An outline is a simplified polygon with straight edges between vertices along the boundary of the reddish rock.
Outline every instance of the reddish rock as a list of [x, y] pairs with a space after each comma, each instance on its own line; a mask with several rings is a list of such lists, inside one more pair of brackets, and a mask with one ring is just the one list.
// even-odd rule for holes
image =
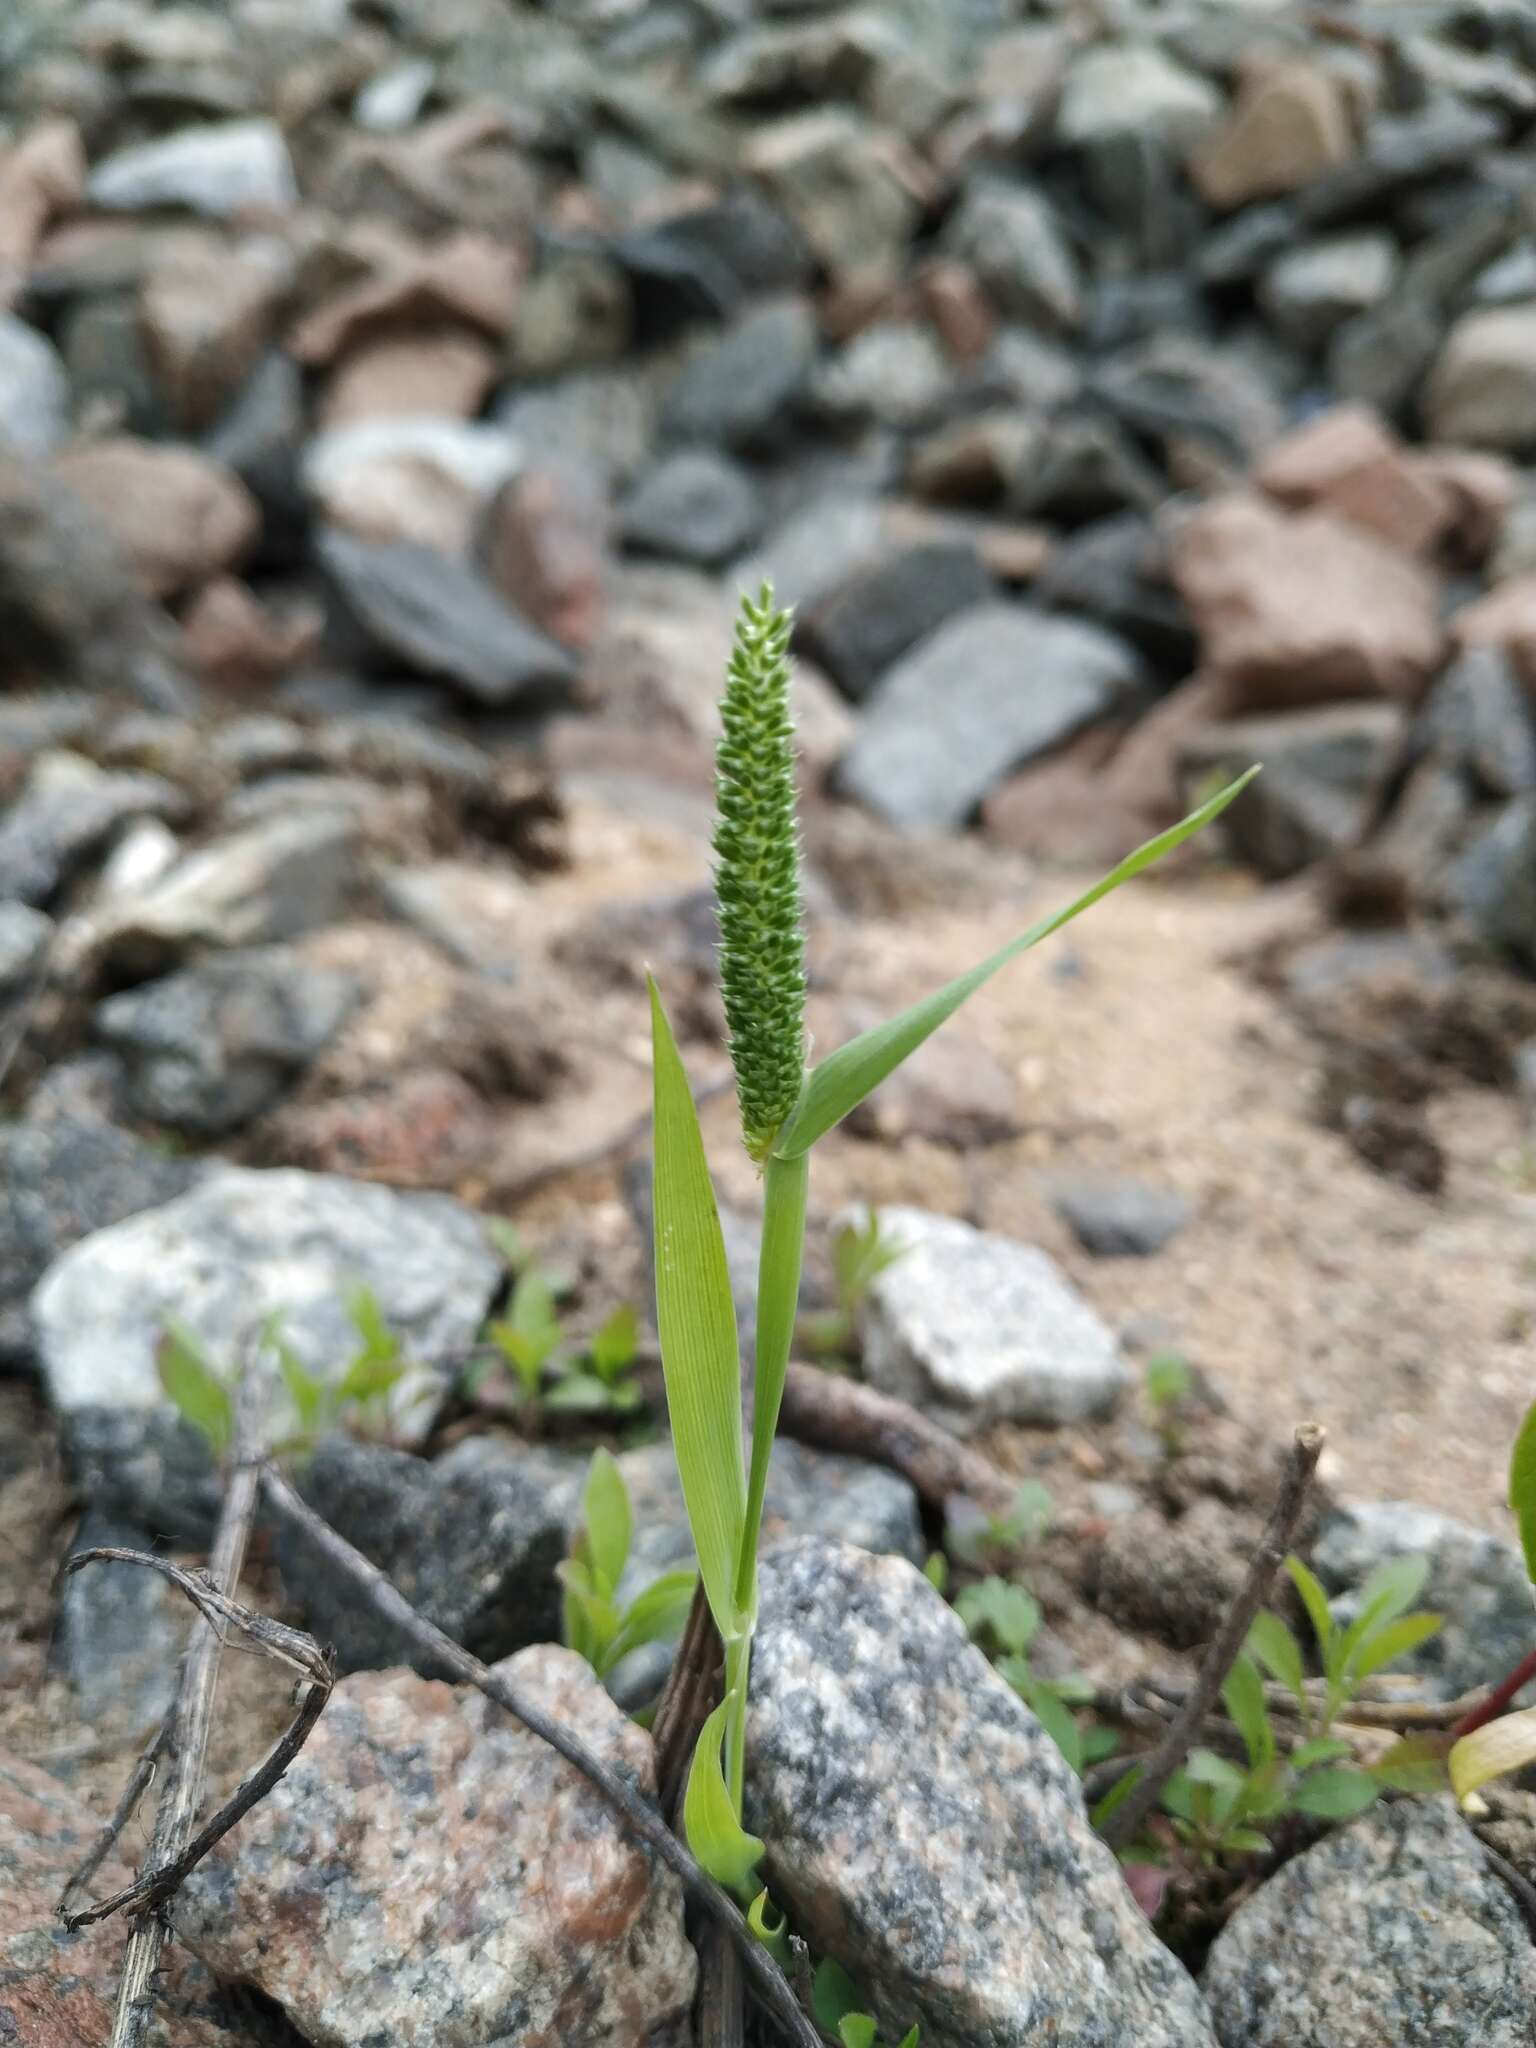
[[291, 273], [291, 260], [272, 240], [233, 247], [216, 234], [189, 230], [168, 240], [146, 275], [140, 289], [140, 316], [150, 355], [177, 419], [190, 428], [210, 425], [243, 384], [268, 344]]
[[484, 235], [457, 233], [437, 247], [387, 265], [380, 274], [354, 284], [324, 301], [298, 323], [288, 339], [291, 350], [300, 361], [312, 367], [326, 366], [362, 340], [390, 328], [419, 328], [422, 324], [461, 323], [499, 340], [509, 332], [515, 310], [522, 265], [513, 249]]
[[268, 686], [317, 646], [323, 620], [314, 607], [286, 620], [276, 620], [261, 606], [247, 585], [228, 575], [210, 579], [192, 600], [182, 619], [185, 646], [209, 683], [223, 694], [240, 695]]
[[327, 427], [381, 414], [427, 414], [471, 419], [478, 411], [498, 372], [498, 355], [489, 342], [468, 327], [446, 323], [433, 329], [380, 334], [351, 348], [330, 375], [321, 408], [319, 425]]
[[85, 500], [122, 545], [149, 594], [162, 598], [173, 596], [240, 562], [260, 531], [260, 511], [253, 497], [229, 470], [194, 448], [119, 436], [79, 445], [55, 458], [54, 469], [60, 480]]
[[[109, 2039], [124, 1954], [121, 1922], [105, 1922], [70, 1935], [55, 1914], [61, 1889], [98, 1834], [104, 1817], [84, 1808], [54, 1776], [0, 1750], [0, 2038], [11, 2048], [96, 2048]], [[252, 2048], [255, 2040], [197, 1962], [173, 1944], [156, 1984], [155, 2012], [145, 2035], [146, 2048]], [[133, 1874], [114, 1857], [97, 1873], [90, 1896], [103, 1897], [131, 1882]]]
[[951, 259], [938, 259], [922, 271], [915, 281], [919, 302], [952, 359], [963, 366], [974, 362], [984, 355], [993, 338], [996, 322], [989, 302], [973, 272], [967, 265]]
[[440, 1188], [456, 1186], [465, 1175], [485, 1166], [493, 1153], [496, 1136], [485, 1100], [459, 1074], [428, 1068], [391, 1079], [374, 1088], [322, 1101], [287, 1105], [265, 1121], [256, 1144], [262, 1161], [407, 1187]]
[[1439, 664], [1445, 643], [1436, 615], [1436, 580], [1427, 568], [1342, 519], [1319, 511], [1290, 516], [1257, 497], [1239, 491], [1214, 500], [1185, 521], [1171, 540], [1171, 572], [1202, 637], [1205, 664], [1228, 688], [1233, 711], [1274, 709], [1363, 695], [1417, 697]]
[[1429, 552], [1450, 527], [1456, 510], [1449, 491], [1396, 438], [1373, 411], [1362, 405], [1340, 405], [1322, 413], [1275, 444], [1260, 463], [1255, 480], [1274, 500], [1295, 511], [1319, 510], [1337, 515], [1408, 554]]
[[1536, 573], [1527, 573], [1500, 584], [1474, 602], [1461, 608], [1451, 620], [1451, 633], [1459, 647], [1495, 646], [1505, 651], [1524, 680], [1536, 690]]
[[1510, 462], [1493, 453], [1440, 448], [1426, 450], [1413, 457], [1417, 467], [1448, 500], [1450, 511], [1447, 539], [1457, 558], [1471, 566], [1481, 565], [1493, 551], [1519, 490], [1518, 473]]
[[594, 644], [602, 627], [608, 554], [609, 504], [597, 479], [582, 466], [547, 462], [524, 471], [503, 488], [489, 509], [483, 536], [483, 556], [492, 582], [534, 623], [568, 646], [585, 650]]
[[0, 311], [12, 305], [45, 231], [55, 219], [78, 206], [83, 196], [88, 166], [79, 130], [72, 120], [61, 118], [43, 121], [0, 158]]
[[1292, 193], [1348, 159], [1355, 145], [1346, 87], [1336, 74], [1311, 60], [1284, 60], [1252, 65], [1225, 122], [1191, 154], [1188, 167], [1194, 183], [1209, 203], [1223, 209], [1234, 209], [1255, 198]]
[[[342, 1679], [306, 1748], [275, 1789], [196, 1871], [172, 1908], [177, 1931], [213, 1967], [279, 2001], [306, 2039], [346, 2048], [387, 2040], [396, 2048], [461, 2048], [507, 2040], [585, 2048], [684, 2048], [697, 1970], [684, 1930], [681, 1888], [626, 1832], [605, 1801], [575, 1769], [479, 1693], [393, 1670]], [[588, 1665], [569, 1651], [544, 1645], [519, 1652], [500, 1667], [512, 1683], [646, 1794], [655, 1795], [651, 1740], [609, 1700]]]

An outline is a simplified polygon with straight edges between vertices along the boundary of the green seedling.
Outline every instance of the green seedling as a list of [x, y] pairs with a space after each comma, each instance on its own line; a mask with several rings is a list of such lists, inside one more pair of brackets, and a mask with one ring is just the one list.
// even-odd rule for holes
[[957, 1500], [949, 1512], [948, 1545], [958, 1561], [982, 1572], [1005, 1572], [1035, 1548], [1050, 1526], [1053, 1510], [1049, 1490], [1038, 1481], [1028, 1480], [1020, 1483], [1010, 1508], [1003, 1514], [989, 1514], [969, 1501]]
[[743, 1140], [764, 1181], [750, 1449], [743, 1441], [741, 1359], [730, 1274], [696, 1107], [658, 987], [651, 980], [654, 1100], [654, 1215], [657, 1317], [673, 1442], [705, 1597], [725, 1650], [724, 1701], [699, 1738], [684, 1802], [689, 1841], [700, 1863], [744, 1898], [756, 1898], [759, 1845], [741, 1827], [747, 1694], [758, 1601], [758, 1550], [769, 1461], [797, 1319], [810, 1156], [814, 1147], [996, 973], [1209, 823], [1244, 786], [1234, 782], [1180, 824], [1144, 846], [1066, 908], [1044, 918], [967, 973], [809, 1067], [804, 1015], [806, 984], [788, 652], [791, 623], [766, 586], [742, 605], [722, 697], [714, 845], [723, 995]]
[[1387, 1562], [1368, 1576], [1361, 1590], [1358, 1615], [1347, 1627], [1336, 1621], [1323, 1587], [1300, 1558], [1288, 1557], [1285, 1566], [1305, 1609], [1322, 1677], [1321, 1688], [1308, 1683], [1302, 1645], [1282, 1617], [1266, 1609], [1255, 1617], [1246, 1644], [1251, 1657], [1295, 1697], [1308, 1736], [1326, 1740], [1366, 1681], [1434, 1636], [1443, 1624], [1440, 1616], [1410, 1609], [1428, 1577], [1428, 1559], [1408, 1556]]
[[[1449, 1753], [1450, 1779], [1459, 1800], [1474, 1808], [1481, 1786], [1536, 1763], [1536, 1708], [1507, 1712], [1522, 1690], [1536, 1681], [1536, 1653], [1529, 1653], [1453, 1731], [1455, 1739]], [[1515, 1516], [1528, 1576], [1536, 1586], [1536, 1408], [1533, 1404], [1518, 1431], [1510, 1460], [1508, 1499]]]
[[1183, 1411], [1193, 1390], [1193, 1374], [1186, 1360], [1177, 1352], [1165, 1351], [1152, 1356], [1145, 1368], [1143, 1395], [1165, 1455], [1170, 1458], [1178, 1455], [1183, 1447]]
[[[293, 1426], [274, 1448], [285, 1453], [307, 1453], [325, 1432], [347, 1423], [361, 1434], [382, 1437], [391, 1433], [391, 1397], [412, 1366], [372, 1290], [359, 1285], [346, 1295], [346, 1310], [359, 1342], [339, 1375], [312, 1371], [283, 1334], [281, 1311], [268, 1317], [261, 1340], [273, 1356], [293, 1410]], [[231, 1379], [216, 1369], [200, 1339], [184, 1323], [169, 1321], [156, 1352], [160, 1385], [183, 1417], [205, 1437], [216, 1458], [227, 1453], [233, 1429], [234, 1397]]]
[[1106, 1758], [1115, 1748], [1115, 1738], [1109, 1730], [1080, 1727], [1073, 1710], [1091, 1701], [1093, 1688], [1080, 1679], [1047, 1680], [1034, 1672], [1028, 1655], [1042, 1620], [1038, 1604], [1024, 1586], [993, 1574], [965, 1588], [954, 1603], [971, 1636], [993, 1657], [997, 1671], [1025, 1701], [1075, 1771], [1080, 1774], [1089, 1764]]
[[632, 1415], [643, 1406], [644, 1394], [631, 1374], [638, 1351], [639, 1323], [632, 1307], [618, 1307], [590, 1339], [572, 1340], [557, 1312], [562, 1280], [539, 1264], [513, 1229], [503, 1224], [491, 1235], [515, 1276], [505, 1316], [490, 1323], [485, 1334], [494, 1351], [491, 1359], [478, 1360], [465, 1379], [471, 1392], [478, 1388], [497, 1359], [509, 1373], [523, 1411], [534, 1424], [547, 1412], [614, 1418]]
[[[891, 2048], [879, 2033], [876, 2021], [861, 2009], [860, 1993], [846, 1971], [833, 1960], [827, 1959], [818, 1965], [812, 1980], [812, 2010], [818, 2026], [826, 2037], [841, 2044], [841, 2048]], [[920, 2030], [914, 2025], [894, 2048], [918, 2048]]]
[[562, 1586], [564, 1639], [603, 1679], [632, 1651], [651, 1643], [672, 1641], [681, 1633], [696, 1585], [696, 1573], [690, 1569], [663, 1574], [622, 1608], [616, 1596], [630, 1557], [633, 1524], [630, 1501], [620, 1468], [611, 1453], [601, 1447], [593, 1454], [583, 1494], [583, 1522], [572, 1543], [570, 1555], [557, 1570]]
[[831, 1248], [836, 1305], [828, 1310], [801, 1317], [796, 1330], [801, 1347], [826, 1370], [846, 1373], [852, 1369], [851, 1354], [856, 1350], [858, 1316], [877, 1277], [904, 1256], [906, 1247], [898, 1239], [882, 1230], [878, 1213], [871, 1210], [863, 1223], [844, 1223], [835, 1234]]

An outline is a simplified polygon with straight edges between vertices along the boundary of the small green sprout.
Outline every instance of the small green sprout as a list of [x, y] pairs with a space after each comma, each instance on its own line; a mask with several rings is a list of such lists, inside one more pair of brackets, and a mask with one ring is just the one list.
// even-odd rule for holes
[[1092, 1699], [1092, 1688], [1079, 1679], [1046, 1680], [1033, 1670], [1028, 1654], [1042, 1620], [1038, 1604], [1024, 1586], [993, 1574], [965, 1588], [955, 1602], [956, 1611], [975, 1640], [993, 1656], [998, 1673], [1018, 1692], [1077, 1773], [1113, 1752], [1114, 1738], [1110, 1731], [1080, 1727], [1073, 1710]]
[[900, 1240], [882, 1230], [878, 1212], [871, 1210], [863, 1222], [842, 1224], [834, 1236], [831, 1250], [836, 1304], [832, 1309], [801, 1317], [796, 1331], [801, 1346], [826, 1370], [844, 1372], [850, 1370], [850, 1354], [855, 1348], [859, 1314], [877, 1277], [905, 1255], [906, 1247]]
[[658, 1330], [675, 1455], [706, 1599], [724, 1649], [724, 1700], [699, 1737], [685, 1796], [685, 1827], [695, 1855], [720, 1881], [746, 1894], [761, 1847], [742, 1825], [747, 1690], [758, 1603], [758, 1550], [768, 1469], [797, 1318], [811, 1150], [1001, 969], [1198, 831], [1238, 793], [1246, 777], [1136, 852], [1068, 907], [1045, 918], [959, 978], [808, 1068], [804, 1012], [805, 976], [788, 650], [792, 624], [767, 585], [742, 603], [722, 701], [714, 844], [721, 941], [721, 980], [744, 1144], [764, 1176], [750, 1452], [742, 1436], [740, 1349], [730, 1274], [696, 1106], [658, 987], [650, 981], [654, 1091], [653, 1200]]
[[1285, 1566], [1307, 1614], [1323, 1679], [1321, 1690], [1308, 1684], [1302, 1647], [1286, 1622], [1272, 1611], [1260, 1611], [1250, 1629], [1247, 1648], [1252, 1658], [1295, 1697], [1307, 1734], [1325, 1740], [1367, 1679], [1430, 1639], [1442, 1626], [1441, 1616], [1410, 1609], [1425, 1583], [1429, 1567], [1426, 1557], [1404, 1557], [1387, 1562], [1369, 1575], [1361, 1589], [1357, 1617], [1346, 1628], [1336, 1621], [1323, 1587], [1301, 1559], [1291, 1556]]
[[670, 1572], [657, 1578], [624, 1607], [617, 1602], [618, 1590], [629, 1560], [632, 1537], [631, 1506], [621, 1470], [610, 1452], [600, 1447], [591, 1460], [583, 1496], [583, 1522], [572, 1543], [570, 1555], [557, 1570], [563, 1590], [563, 1632], [566, 1645], [585, 1659], [600, 1678], [607, 1677], [628, 1654], [647, 1644], [674, 1640], [682, 1631], [697, 1581], [692, 1569]]
[[[827, 1958], [817, 1966], [812, 1982], [812, 2008], [817, 2024], [825, 2036], [841, 2044], [841, 2048], [890, 2048], [878, 2031], [877, 2022], [861, 2009], [862, 2001], [856, 1985], [845, 1970], [833, 1960]], [[914, 2025], [895, 2048], [918, 2048], [920, 2030]]]
[[1183, 1446], [1182, 1412], [1193, 1390], [1194, 1376], [1186, 1360], [1177, 1352], [1163, 1351], [1149, 1359], [1144, 1373], [1143, 1394], [1165, 1455], [1170, 1458], [1178, 1455]]
[[[1536, 1653], [1529, 1653], [1453, 1731], [1456, 1738], [1449, 1752], [1450, 1780], [1459, 1800], [1474, 1809], [1481, 1786], [1536, 1762], [1536, 1708], [1505, 1712], [1524, 1689], [1536, 1680]], [[1515, 1516], [1528, 1576], [1536, 1585], [1536, 1408], [1533, 1404], [1516, 1435], [1509, 1467], [1508, 1499]]]
[[485, 1334], [494, 1356], [476, 1358], [465, 1377], [471, 1393], [483, 1385], [498, 1356], [517, 1388], [520, 1407], [533, 1425], [547, 1412], [578, 1414], [596, 1418], [629, 1416], [643, 1406], [644, 1392], [631, 1375], [638, 1351], [639, 1324], [632, 1307], [619, 1306], [589, 1340], [571, 1340], [558, 1312], [557, 1301], [565, 1286], [560, 1277], [544, 1268], [508, 1226], [493, 1237], [514, 1275], [506, 1315], [489, 1323]]
[[1021, 1481], [1011, 1506], [1002, 1514], [987, 1513], [967, 1502], [955, 1502], [950, 1514], [949, 1545], [957, 1560], [983, 1572], [1003, 1571], [1027, 1555], [1041, 1540], [1051, 1524], [1053, 1510], [1050, 1491], [1037, 1480]]

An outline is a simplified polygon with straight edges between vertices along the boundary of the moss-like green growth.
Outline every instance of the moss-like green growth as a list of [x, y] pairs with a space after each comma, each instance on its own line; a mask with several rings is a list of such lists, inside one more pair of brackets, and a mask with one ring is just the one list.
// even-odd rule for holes
[[771, 586], [765, 583], [756, 598], [745, 597], [738, 619], [721, 710], [722, 734], [717, 753], [715, 855], [721, 938], [721, 981], [745, 1143], [754, 1158], [762, 1160], [799, 1097], [804, 1079], [805, 950], [795, 803], [793, 724], [789, 709], [791, 615], [776, 607]]

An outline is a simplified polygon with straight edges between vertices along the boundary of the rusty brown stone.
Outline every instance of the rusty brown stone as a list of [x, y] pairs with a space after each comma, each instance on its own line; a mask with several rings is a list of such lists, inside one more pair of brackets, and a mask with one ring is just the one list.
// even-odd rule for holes
[[1342, 518], [1409, 554], [1425, 554], [1435, 547], [1452, 523], [1456, 511], [1449, 489], [1438, 482], [1426, 465], [1409, 453], [1368, 406], [1343, 404], [1326, 410], [1273, 445], [1258, 468], [1256, 482], [1272, 499], [1292, 510], [1320, 510]]

